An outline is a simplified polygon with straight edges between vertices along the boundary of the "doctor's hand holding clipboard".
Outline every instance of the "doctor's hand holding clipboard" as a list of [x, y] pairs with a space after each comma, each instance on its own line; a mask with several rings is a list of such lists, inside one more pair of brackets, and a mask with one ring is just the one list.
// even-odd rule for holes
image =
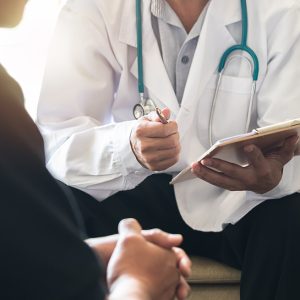
[[130, 142], [132, 149], [139, 163], [149, 170], [156, 171], [162, 171], [174, 165], [179, 159], [180, 147], [178, 127], [176, 121], [168, 121], [170, 117], [170, 111], [168, 108], [164, 108], [161, 112], [158, 110], [138, 119], [137, 123], [131, 133]]
[[215, 158], [206, 158], [192, 165], [192, 172], [199, 178], [209, 183], [231, 191], [241, 191], [246, 190], [261, 194], [268, 192], [278, 185], [282, 177], [283, 169], [284, 165], [290, 161], [293, 157], [299, 141], [299, 138], [296, 134], [282, 141], [281, 146], [264, 154], [256, 145], [247, 145], [243, 149], [247, 158], [249, 165], [245, 167]]

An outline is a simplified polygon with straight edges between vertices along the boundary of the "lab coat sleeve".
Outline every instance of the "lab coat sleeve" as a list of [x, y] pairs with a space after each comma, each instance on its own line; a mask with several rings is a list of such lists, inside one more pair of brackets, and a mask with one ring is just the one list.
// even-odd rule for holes
[[[276, 123], [282, 121], [300, 117], [300, 30], [300, 5], [295, 3], [282, 17], [277, 23], [276, 27], [273, 28], [268, 40], [268, 63], [266, 75], [259, 91], [257, 100], [258, 126], [264, 126]], [[247, 199], [262, 199], [279, 198], [300, 191], [300, 157], [294, 157], [284, 168], [282, 180], [279, 185], [267, 193], [262, 195], [258, 195], [248, 191]]]
[[113, 52], [104, 21], [99, 10], [92, 1], [88, 1], [80, 7], [76, 7], [76, 2], [70, 1], [61, 12], [51, 44], [38, 106], [37, 122], [45, 140], [47, 161], [48, 168], [55, 177], [67, 184], [83, 190], [100, 200], [104, 199], [118, 191], [133, 188], [148, 176], [151, 172], [143, 168], [136, 159], [130, 147], [130, 133], [136, 121], [130, 121], [115, 123], [111, 111], [118, 82], [118, 76], [122, 70]]

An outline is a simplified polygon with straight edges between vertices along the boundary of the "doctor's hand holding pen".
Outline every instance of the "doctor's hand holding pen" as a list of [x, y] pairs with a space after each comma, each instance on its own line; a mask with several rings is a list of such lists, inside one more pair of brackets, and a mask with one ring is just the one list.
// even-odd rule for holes
[[179, 159], [180, 147], [178, 127], [176, 121], [168, 121], [170, 117], [170, 111], [167, 107], [162, 110], [155, 111], [137, 120], [137, 124], [132, 131], [130, 141], [132, 149], [139, 163], [149, 170], [156, 171], [162, 171], [174, 165]]
[[[279, 183], [282, 177], [283, 169], [284, 165], [292, 159], [296, 150], [299, 140], [298, 136], [294, 135], [283, 141], [281, 146], [265, 154], [255, 145], [247, 145], [244, 149], [246, 155], [248, 159], [249, 165], [244, 167], [218, 159], [205, 159], [198, 163], [194, 163], [192, 166], [192, 172], [199, 178], [219, 187], [232, 191], [251, 191], [260, 194], [266, 193], [276, 187]], [[220, 171], [219, 172], [211, 169], [212, 168]]]

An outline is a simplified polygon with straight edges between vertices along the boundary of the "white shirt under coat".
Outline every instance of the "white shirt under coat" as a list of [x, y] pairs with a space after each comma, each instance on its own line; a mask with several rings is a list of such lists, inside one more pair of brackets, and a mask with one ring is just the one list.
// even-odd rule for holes
[[196, 48], [196, 47], [210, 1], [203, 10], [195, 23], [189, 33], [187, 33], [179, 18], [169, 4], [164, 0], [152, 0], [151, 4], [152, 22], [153, 30], [160, 49], [163, 62], [167, 73], [176, 95], [178, 102], [181, 103], [189, 72]]

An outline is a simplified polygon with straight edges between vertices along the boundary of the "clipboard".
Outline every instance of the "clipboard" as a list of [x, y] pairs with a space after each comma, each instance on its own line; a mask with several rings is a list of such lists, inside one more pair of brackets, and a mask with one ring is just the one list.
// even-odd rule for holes
[[[264, 154], [269, 152], [269, 151], [281, 146], [284, 140], [294, 135], [300, 136], [300, 118], [298, 119], [290, 120], [272, 125], [255, 129], [248, 133], [225, 138], [218, 141], [207, 151], [196, 160], [199, 162], [205, 158], [216, 158], [230, 162], [242, 166], [247, 166], [248, 162], [243, 149], [246, 145], [253, 144], [260, 148]], [[181, 171], [178, 175], [174, 177], [170, 184], [174, 184], [196, 178], [191, 169], [191, 165]], [[295, 151], [295, 155], [300, 155], [300, 146], [299, 143]]]

